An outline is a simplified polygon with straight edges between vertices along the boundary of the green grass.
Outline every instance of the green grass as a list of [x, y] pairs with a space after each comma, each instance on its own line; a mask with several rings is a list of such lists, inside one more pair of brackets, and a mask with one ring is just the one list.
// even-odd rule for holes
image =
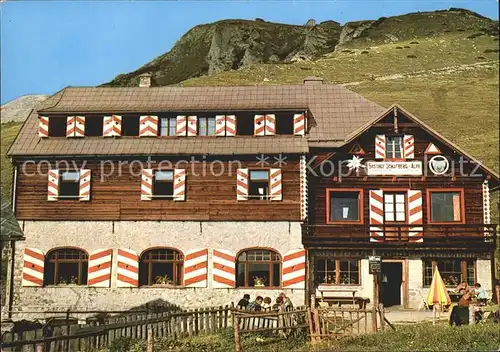
[[[305, 338], [289, 338], [285, 339], [264, 337], [257, 334], [245, 335], [242, 339], [242, 345], [243, 351], [275, 352], [299, 352], [314, 351], [318, 352], [385, 351], [496, 351], [500, 344], [500, 338], [497, 324], [484, 324], [471, 326], [451, 327], [444, 323], [433, 327], [429, 322], [404, 326], [397, 326], [397, 330], [393, 331], [389, 329], [378, 333], [339, 338], [313, 345]], [[181, 352], [187, 351], [194, 352], [234, 352], [234, 335], [232, 329], [227, 329], [217, 334], [200, 336], [178, 340], [166, 339], [156, 339], [154, 343], [154, 350], [160, 352], [166, 351]], [[111, 347], [101, 352], [141, 352], [146, 351], [146, 342], [127, 339], [121, 339], [114, 342]]]

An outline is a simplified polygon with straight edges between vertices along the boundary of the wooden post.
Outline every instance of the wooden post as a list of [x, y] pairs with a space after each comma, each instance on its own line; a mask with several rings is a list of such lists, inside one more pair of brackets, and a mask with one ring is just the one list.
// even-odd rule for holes
[[240, 341], [239, 326], [239, 320], [236, 314], [233, 313], [233, 323], [234, 329], [235, 347], [235, 351], [237, 352], [241, 352], [242, 350]]
[[147, 333], [147, 352], [153, 352], [153, 334], [151, 326], [148, 326]]
[[374, 301], [372, 309], [372, 330], [373, 332], [377, 332], [377, 309], [379, 301], [378, 288], [378, 278], [379, 278], [378, 274], [374, 274], [373, 277], [373, 295]]
[[316, 298], [315, 293], [312, 293], [310, 296], [310, 306], [311, 310], [314, 310], [316, 307]]
[[384, 307], [382, 303], [379, 303], [378, 308], [379, 306], [380, 322], [381, 330], [383, 331], [385, 327], [384, 312]]

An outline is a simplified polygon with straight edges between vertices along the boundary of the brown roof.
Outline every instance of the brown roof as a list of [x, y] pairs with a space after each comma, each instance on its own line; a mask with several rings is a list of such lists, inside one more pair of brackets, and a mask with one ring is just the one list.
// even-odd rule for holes
[[74, 138], [68, 139], [64, 137], [39, 138], [37, 134], [38, 126], [38, 115], [33, 111], [25, 123], [14, 143], [9, 151], [9, 155], [16, 156], [50, 156], [71, 155], [80, 156], [139, 155], [165, 155], [178, 154], [182, 155], [199, 154], [224, 155], [238, 154], [307, 153], [309, 149], [306, 138], [291, 136], [248, 137], [244, 136], [228, 137], [128, 137], [111, 138], [97, 137]]
[[308, 153], [308, 142], [328, 142], [342, 145], [345, 137], [384, 111], [384, 108], [339, 85], [324, 84], [321, 80], [310, 80], [301, 85], [214, 87], [109, 87], [87, 88], [68, 87], [58, 92], [37, 106], [38, 114], [135, 113], [188, 112], [205, 111], [230, 112], [243, 111], [270, 112], [282, 110], [309, 110], [309, 133], [307, 138], [288, 136], [262, 137], [206, 138], [146, 138], [124, 137], [117, 139], [108, 139], [100, 137], [86, 137], [81, 140], [61, 138], [38, 139], [38, 120], [35, 111], [31, 114], [9, 152], [11, 156], [62, 155], [161, 154], [244, 154], [267, 153]]

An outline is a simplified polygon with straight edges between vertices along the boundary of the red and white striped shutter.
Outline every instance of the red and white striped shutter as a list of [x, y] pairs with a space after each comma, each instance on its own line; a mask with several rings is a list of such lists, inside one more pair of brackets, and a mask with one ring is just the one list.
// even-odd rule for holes
[[226, 115], [226, 136], [235, 136], [236, 134], [236, 116], [234, 115]]
[[91, 287], [110, 287], [111, 279], [112, 257], [113, 249], [100, 249], [94, 251], [90, 253], [88, 265], [88, 279], [87, 284]]
[[254, 135], [257, 136], [264, 136], [265, 134], [265, 115], [255, 115], [254, 118]]
[[90, 201], [90, 196], [91, 174], [91, 170], [89, 169], [81, 169], [80, 171], [79, 184], [79, 200], [82, 201]]
[[[423, 216], [422, 195], [422, 191], [418, 190], [408, 190], [407, 194], [408, 198], [408, 216], [410, 225], [423, 225]], [[423, 226], [411, 226], [409, 230], [409, 242], [423, 242]]]
[[415, 151], [414, 140], [414, 136], [412, 135], [404, 135], [404, 139], [403, 137], [404, 143], [404, 157], [407, 159], [414, 159]]
[[215, 135], [218, 136], [225, 136], [226, 132], [226, 116], [224, 115], [216, 115], [215, 120]]
[[236, 284], [235, 275], [236, 277], [235, 269], [235, 265], [236, 259], [234, 254], [230, 251], [222, 249], [213, 249], [213, 268], [212, 272], [213, 280], [213, 288], [235, 288]]
[[195, 287], [199, 288], [203, 287], [207, 287], [208, 259], [208, 249], [198, 249], [196, 250], [192, 250], [186, 253], [185, 257], [184, 266], [184, 287]]
[[176, 135], [179, 136], [186, 136], [187, 128], [186, 124], [187, 117], [185, 116], [180, 116], [182, 115], [176, 117]]
[[197, 116], [188, 116], [187, 135], [190, 136], [196, 136], [197, 134]]
[[293, 120], [294, 126], [294, 135], [301, 135], [301, 136], [305, 135], [305, 114], [294, 114]]
[[275, 201], [281, 201], [282, 199], [282, 174], [281, 169], [276, 169], [272, 168], [274, 169], [270, 169], [270, 200]]
[[485, 180], [482, 185], [483, 201], [483, 216], [484, 224], [491, 224], [491, 220], [490, 199], [490, 193], [488, 180]]
[[50, 201], [57, 201], [59, 194], [59, 170], [57, 169], [53, 169], [48, 171], [48, 193], [47, 200]]
[[140, 137], [153, 136], [157, 136], [158, 134], [158, 116], [140, 116], [140, 120], [139, 125], [140, 123], [139, 135]]
[[237, 172], [237, 200], [248, 200], [249, 174], [248, 169], [238, 169]]
[[185, 201], [185, 191], [186, 181], [185, 183], [186, 177], [186, 170], [184, 169], [174, 169], [173, 195], [173, 200], [176, 201]]
[[113, 132], [114, 136], [121, 136], [122, 118], [122, 116], [117, 115], [113, 115]]
[[85, 135], [85, 116], [75, 116], [75, 128], [74, 137], [84, 137]]
[[151, 169], [144, 169], [142, 170], [141, 181], [141, 201], [150, 201], [152, 200], [153, 190], [153, 170]]
[[114, 136], [113, 129], [113, 124], [114, 126], [113, 120], [113, 116], [104, 116], [103, 119], [103, 137], [112, 137]]
[[284, 255], [282, 265], [282, 287], [292, 289], [305, 289], [305, 280], [306, 274], [305, 270], [306, 264], [306, 249], [296, 249], [288, 252]]
[[39, 137], [44, 138], [48, 137], [49, 135], [49, 117], [44, 116], [40, 116], [39, 119]]
[[386, 140], [385, 135], [376, 135], [375, 142], [375, 158], [378, 159], [384, 159], [386, 154]]
[[119, 248], [117, 251], [117, 280], [116, 285], [118, 288], [127, 287], [138, 287], [139, 283], [139, 259], [137, 253], [131, 249]]
[[75, 129], [76, 117], [74, 116], [67, 116], [66, 129], [66, 137], [74, 137], [75, 135]]
[[42, 287], [44, 279], [44, 268], [45, 258], [43, 253], [41, 250], [34, 248], [24, 248], [24, 261], [22, 281], [22, 286], [27, 287]]
[[276, 131], [276, 118], [274, 114], [268, 114], [267, 116], [266, 114], [265, 131], [265, 135], [275, 135]]
[[382, 227], [376, 226], [377, 225], [383, 225], [384, 221], [384, 207], [383, 190], [369, 190], [369, 200], [370, 212], [369, 210], [370, 218], [370, 242], [383, 242], [384, 233]]

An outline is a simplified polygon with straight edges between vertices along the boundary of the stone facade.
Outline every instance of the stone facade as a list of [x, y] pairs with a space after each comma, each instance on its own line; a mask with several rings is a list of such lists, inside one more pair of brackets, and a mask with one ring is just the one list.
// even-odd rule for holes
[[[53, 310], [125, 310], [153, 301], [163, 301], [187, 308], [191, 308], [223, 305], [238, 301], [244, 293], [249, 293], [253, 299], [256, 295], [275, 297], [283, 290], [297, 306], [305, 303], [304, 289], [226, 289], [212, 288], [212, 270], [211, 266], [213, 249], [224, 249], [236, 253], [246, 248], [259, 247], [274, 249], [282, 256], [290, 250], [302, 248], [300, 222], [230, 222], [162, 221], [113, 222], [109, 221], [21, 221], [26, 240], [16, 245], [14, 282], [13, 309], [26, 311]], [[184, 253], [191, 249], [208, 248], [209, 253], [208, 278], [207, 288], [116, 288], [116, 248], [130, 248], [139, 254], [149, 248], [158, 246], [172, 247]], [[69, 286], [36, 288], [21, 286], [24, 248], [31, 247], [39, 249], [45, 253], [54, 248], [66, 246], [78, 247], [88, 252], [99, 249], [113, 248], [112, 279], [110, 288], [98, 288], [82, 286]]]

